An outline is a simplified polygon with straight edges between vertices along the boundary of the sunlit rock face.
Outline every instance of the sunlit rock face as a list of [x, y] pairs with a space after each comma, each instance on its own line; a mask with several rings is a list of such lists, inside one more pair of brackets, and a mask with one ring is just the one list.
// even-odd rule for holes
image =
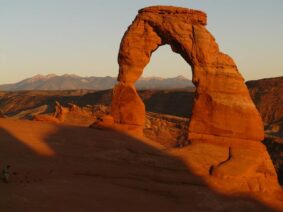
[[170, 45], [173, 51], [180, 54], [188, 64], [192, 67], [193, 75], [193, 81], [196, 87], [196, 94], [194, 106], [191, 119], [188, 130], [190, 139], [198, 138], [204, 135], [211, 135], [256, 140], [262, 140], [264, 136], [262, 120], [251, 99], [247, 88], [241, 75], [232, 59], [227, 55], [220, 52], [219, 48], [214, 38], [205, 27], [206, 23], [206, 14], [200, 11], [176, 7], [166, 6], [155, 6], [146, 8], [140, 10], [137, 16], [126, 32], [122, 40], [118, 57], [119, 67], [119, 74], [118, 79], [119, 83], [114, 90], [112, 109], [115, 122], [120, 124], [143, 125], [144, 121], [145, 108], [135, 89], [134, 84], [142, 74], [145, 66], [149, 63], [151, 55], [159, 46], [167, 44]]
[[[120, 129], [128, 131], [130, 126], [143, 128], [145, 120], [145, 107], [136, 90], [134, 84], [142, 75], [144, 67], [149, 63], [151, 55], [159, 46], [167, 44], [171, 46], [172, 51], [180, 54], [192, 69], [193, 73], [193, 82], [196, 87], [193, 110], [188, 129], [189, 146], [179, 149], [173, 148], [171, 153], [182, 159], [194, 174], [203, 177], [207, 183], [222, 191], [249, 192], [262, 192], [280, 190], [278, 185], [277, 176], [269, 156], [264, 145], [260, 142], [264, 137], [263, 124], [259, 114], [251, 99], [243, 78], [239, 72], [233, 60], [227, 55], [221, 52], [214, 38], [205, 27], [207, 22], [205, 13], [189, 9], [167, 6], [155, 6], [141, 9], [135, 19], [126, 32], [121, 42], [118, 58], [119, 66], [118, 84], [113, 88], [112, 109], [112, 115], [116, 126], [128, 126]], [[178, 104], [175, 109], [178, 110]]]

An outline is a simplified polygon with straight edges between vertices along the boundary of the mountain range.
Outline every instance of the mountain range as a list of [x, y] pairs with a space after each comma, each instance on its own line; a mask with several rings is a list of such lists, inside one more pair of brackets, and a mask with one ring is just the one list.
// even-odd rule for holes
[[[95, 76], [87, 77], [82, 77], [77, 75], [69, 74], [59, 75], [51, 74], [46, 75], [37, 75], [33, 77], [25, 79], [19, 82], [10, 84], [6, 84], [0, 85], [0, 90], [5, 91], [33, 90], [74, 90], [79, 89], [102, 90], [111, 89], [117, 83], [116, 77], [112, 77], [108, 76], [104, 77], [93, 77]], [[175, 89], [190, 88], [194, 87], [192, 81], [188, 79], [183, 76], [178, 76], [172, 78], [150, 77], [144, 77], [136, 82], [136, 88], [140, 90], [149, 89]]]

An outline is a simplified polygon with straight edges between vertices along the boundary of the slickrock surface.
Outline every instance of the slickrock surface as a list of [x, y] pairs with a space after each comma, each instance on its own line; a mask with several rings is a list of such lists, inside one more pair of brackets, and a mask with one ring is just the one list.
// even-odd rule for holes
[[261, 141], [264, 137], [262, 122], [260, 116], [251, 99], [247, 88], [241, 75], [232, 59], [228, 55], [221, 53], [213, 36], [209, 33], [205, 27], [206, 23], [206, 14], [200, 11], [182, 8], [167, 6], [155, 6], [142, 9], [126, 32], [121, 42], [118, 59], [119, 65], [119, 82], [114, 89], [112, 104], [112, 112], [116, 123], [125, 124], [138, 125], [142, 126], [144, 123], [144, 105], [140, 98], [135, 90], [134, 84], [140, 77], [145, 66], [149, 63], [151, 55], [159, 46], [167, 44], [170, 45], [173, 51], [180, 54], [187, 63], [191, 65], [193, 72], [193, 81], [196, 87], [196, 96], [190, 124], [188, 129], [190, 138], [198, 138], [204, 135], [211, 135], [235, 138], [256, 140]]
[[[0, 150], [6, 150], [0, 153], [1, 168], [7, 164], [11, 166], [9, 184], [0, 182], [0, 203], [1, 211], [27, 211], [31, 212], [42, 211], [136, 211], [194, 211], [269, 211], [273, 208], [282, 209], [283, 203], [280, 199], [281, 194], [258, 193], [258, 197], [250, 191], [245, 193], [227, 193], [224, 188], [221, 192], [210, 187], [201, 174], [209, 175], [205, 170], [210, 164], [206, 161], [213, 160], [218, 168], [212, 171], [222, 175], [220, 162], [225, 160], [229, 149], [221, 145], [217, 146], [203, 143], [194, 143], [183, 148], [168, 149], [161, 145], [150, 140], [133, 138], [114, 131], [98, 130], [81, 127], [68, 126], [23, 120], [0, 119]], [[257, 148], [254, 152], [250, 151], [244, 154], [256, 154]], [[246, 162], [252, 164], [252, 157]], [[259, 157], [253, 163], [259, 163]], [[243, 189], [250, 189], [245, 184]], [[193, 173], [196, 168], [199, 173]], [[258, 189], [251, 185], [251, 189]], [[211, 150], [205, 152], [204, 148]], [[248, 170], [244, 173], [248, 175]]]
[[[60, 123], [60, 121], [52, 115], [55, 110], [54, 104], [56, 100], [60, 101], [61, 106], [68, 108], [71, 106], [67, 104], [70, 102], [80, 105], [81, 110], [89, 111], [90, 115], [92, 110], [95, 118], [105, 114], [109, 110], [106, 106], [93, 104], [110, 104], [111, 98], [111, 90], [92, 93], [80, 94], [81, 91], [65, 91], [55, 92], [37, 91], [6, 93], [0, 101], [0, 109], [8, 114], [7, 118], [32, 118], [35, 114], [37, 119], [46, 122]], [[161, 91], [148, 90], [144, 91], [140, 91], [139, 94], [145, 103], [147, 111], [157, 112], [156, 113], [147, 113], [146, 117], [144, 133], [147, 137], [160, 143], [167, 147], [182, 147], [188, 142], [181, 137], [187, 132], [189, 119], [185, 118], [177, 118], [173, 121], [171, 116], [168, 120], [167, 115], [157, 113], [164, 113], [187, 117], [190, 117], [192, 104], [194, 93], [185, 90], [167, 91]], [[276, 95], [272, 92], [277, 92], [282, 84], [270, 82], [281, 78], [270, 79], [258, 80], [262, 83], [253, 82], [254, 86], [250, 86], [250, 81], [247, 84], [258, 108], [262, 113], [263, 119], [266, 111], [259, 108], [268, 108], [268, 111], [276, 114], [281, 105], [279, 104], [282, 95]], [[283, 143], [280, 138], [273, 137], [269, 137], [263, 142], [267, 146], [270, 155], [272, 159], [282, 186], [283, 184], [283, 148], [282, 150]], [[87, 126], [93, 122], [93, 117], [87, 118], [83, 114], [71, 112], [70, 117], [65, 120], [64, 124], [70, 124], [78, 126]], [[268, 133], [274, 136], [283, 136], [282, 131], [283, 127], [282, 122], [275, 122], [270, 118], [270, 125], [266, 128]], [[37, 113], [41, 111], [45, 113], [49, 113], [53, 116], [38, 116]], [[266, 104], [270, 94], [273, 99]], [[264, 90], [260, 89], [261, 86]], [[73, 121], [70, 123], [66, 122]]]
[[91, 106], [89, 105], [84, 107], [80, 107], [76, 105], [71, 103], [66, 107], [62, 106], [59, 102], [56, 102], [54, 112], [52, 113], [35, 115], [33, 119], [33, 120], [40, 121], [58, 123], [77, 126], [82, 126], [87, 127], [89, 126], [96, 121], [97, 117], [101, 117], [100, 116], [109, 114], [109, 108], [103, 105], [95, 105]]
[[[203, 177], [205, 181], [216, 189], [225, 190], [225, 192], [264, 192], [273, 193], [279, 190], [276, 173], [272, 163], [264, 145], [257, 141], [252, 141], [219, 137], [215, 136], [205, 136], [201, 138], [188, 141], [186, 138], [188, 119], [165, 115], [151, 113], [147, 113], [146, 118], [146, 123], [143, 130], [144, 136], [151, 139], [168, 150], [173, 148], [172, 153], [179, 152], [178, 148], [184, 148], [190, 151], [182, 151], [182, 156], [190, 166], [193, 173]], [[135, 136], [141, 136], [143, 132], [133, 125], [121, 125], [114, 123], [113, 117], [109, 115], [109, 109], [104, 106], [96, 106], [95, 110], [90, 111], [72, 104], [67, 108], [62, 107], [61, 105], [57, 104], [55, 112], [52, 116], [48, 115], [37, 116], [46, 118], [36, 119], [36, 120], [85, 127], [91, 125], [91, 128], [100, 129], [110, 131], [135, 131]]]

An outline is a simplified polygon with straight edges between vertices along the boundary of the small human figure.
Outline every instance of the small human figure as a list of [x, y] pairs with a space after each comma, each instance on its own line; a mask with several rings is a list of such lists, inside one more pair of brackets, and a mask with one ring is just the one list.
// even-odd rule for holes
[[1, 178], [4, 183], [8, 183], [9, 179], [9, 175], [11, 175], [9, 173], [10, 165], [8, 165], [4, 167], [1, 174]]

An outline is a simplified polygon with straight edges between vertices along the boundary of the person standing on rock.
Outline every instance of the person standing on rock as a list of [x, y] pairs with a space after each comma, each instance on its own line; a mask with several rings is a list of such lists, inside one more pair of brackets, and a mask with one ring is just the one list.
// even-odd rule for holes
[[9, 179], [9, 173], [10, 165], [8, 165], [4, 167], [1, 174], [1, 178], [3, 182], [8, 183]]

